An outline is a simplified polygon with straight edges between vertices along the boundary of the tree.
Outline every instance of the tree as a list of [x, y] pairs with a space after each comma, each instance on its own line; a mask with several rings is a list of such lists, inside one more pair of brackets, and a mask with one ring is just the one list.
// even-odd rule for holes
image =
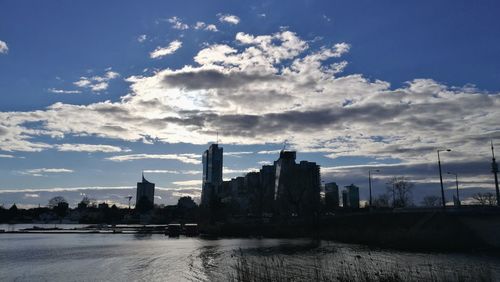
[[69, 206], [69, 205], [64, 197], [60, 196], [58, 196], [51, 198], [49, 201], [48, 206], [53, 209], [53, 210], [58, 216], [61, 222], [62, 219], [66, 214], [68, 210]]
[[387, 184], [387, 190], [390, 196], [392, 194], [393, 203], [393, 207], [407, 207], [412, 205], [412, 191], [414, 187], [413, 183], [409, 182], [407, 178], [403, 176], [399, 177], [395, 176]]
[[441, 206], [441, 198], [437, 196], [433, 195], [429, 195], [424, 197], [421, 203], [422, 206], [429, 207], [437, 207]]
[[386, 193], [380, 195], [373, 200], [372, 205], [375, 207], [389, 207], [390, 199], [390, 195]]
[[190, 196], [183, 196], [178, 199], [177, 207], [185, 209], [189, 209], [196, 208], [197, 206], [197, 205], [194, 201]]
[[61, 203], [66, 203], [67, 205], [67, 202], [65, 198], [61, 196], [57, 196], [52, 198], [51, 198], [48, 203], [49, 208], [53, 208], [52, 209], [57, 206]]
[[496, 203], [496, 198], [494, 194], [490, 192], [482, 193], [479, 192], [475, 194], [471, 197], [474, 199], [478, 202], [479, 205], [495, 205]]
[[86, 196], [84, 196], [81, 201], [77, 204], [78, 209], [84, 209], [88, 207], [90, 203], [90, 199]]

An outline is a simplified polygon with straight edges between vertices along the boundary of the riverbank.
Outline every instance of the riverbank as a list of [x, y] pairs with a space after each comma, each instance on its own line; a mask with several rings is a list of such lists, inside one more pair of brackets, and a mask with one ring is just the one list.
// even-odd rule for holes
[[277, 238], [311, 238], [369, 245], [380, 247], [420, 251], [439, 251], [500, 250], [500, 222], [500, 213], [497, 209], [477, 210], [454, 210], [450, 211], [436, 210], [377, 211], [361, 213], [351, 213], [319, 218], [299, 219], [289, 219], [278, 222], [266, 223], [257, 220], [237, 221], [207, 225], [202, 225], [201, 232], [214, 237], [254, 237]]

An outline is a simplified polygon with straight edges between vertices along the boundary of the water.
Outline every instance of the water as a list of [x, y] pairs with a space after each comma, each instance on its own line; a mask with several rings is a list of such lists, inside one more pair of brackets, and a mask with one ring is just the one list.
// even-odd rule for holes
[[[186, 238], [172, 239], [159, 234], [145, 235], [121, 234], [0, 234], [0, 281], [225, 281], [234, 269], [235, 260], [241, 254], [254, 258], [276, 257], [283, 258], [297, 269], [313, 267], [315, 261], [332, 262], [342, 260], [348, 264], [352, 261], [364, 260], [377, 267], [387, 268], [396, 267], [418, 267], [422, 269], [437, 268], [452, 272], [458, 269], [487, 269], [495, 280], [500, 280], [500, 256], [490, 254], [434, 253], [415, 253], [376, 249], [358, 245], [303, 239], [227, 239], [209, 240], [198, 238]], [[4, 224], [0, 229], [9, 229]], [[18, 230], [19, 225], [10, 227]]]

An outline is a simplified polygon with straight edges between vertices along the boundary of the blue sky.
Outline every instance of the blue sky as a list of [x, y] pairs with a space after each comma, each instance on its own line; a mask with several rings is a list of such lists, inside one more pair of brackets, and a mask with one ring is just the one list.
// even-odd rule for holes
[[[382, 171], [374, 181], [380, 194], [391, 176], [404, 175], [417, 183], [415, 198], [439, 193], [435, 165], [435, 148], [452, 147], [453, 151], [444, 157], [449, 169], [459, 172], [465, 196], [493, 188], [489, 168], [489, 139], [499, 139], [500, 20], [496, 13], [500, 7], [497, 1], [293, 1], [286, 5], [281, 1], [183, 1], [175, 3], [164, 1], [133, 2], [129, 1], [3, 1], [0, 11], [0, 171], [3, 176], [0, 185], [0, 204], [46, 204], [47, 198], [57, 193], [64, 194], [73, 204], [85, 193], [97, 199], [123, 203], [144, 169], [148, 178], [160, 187], [157, 203], [172, 204], [179, 195], [198, 195], [201, 177], [200, 155], [218, 132], [225, 151], [225, 178], [234, 177], [278, 158], [276, 152], [286, 139], [289, 148], [299, 150], [298, 158], [318, 162], [322, 167], [322, 179], [345, 185], [355, 183], [361, 187], [362, 197], [366, 197], [366, 176], [368, 168], [377, 167]], [[449, 187], [454, 184], [451, 178], [446, 180]]]

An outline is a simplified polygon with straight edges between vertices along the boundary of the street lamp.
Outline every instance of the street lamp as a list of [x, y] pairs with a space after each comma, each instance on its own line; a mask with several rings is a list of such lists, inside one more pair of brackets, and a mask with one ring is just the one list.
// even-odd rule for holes
[[459, 190], [458, 185], [458, 174], [450, 172], [447, 172], [447, 173], [455, 176], [456, 180], [456, 194], [458, 206], [460, 206]]
[[440, 179], [441, 190], [442, 202], [443, 207], [444, 209], [446, 205], [445, 203], [445, 199], [443, 183], [442, 176], [441, 164], [440, 157], [440, 152], [445, 151], [449, 152], [452, 150], [450, 149], [438, 149], [437, 151], [438, 159], [438, 163]]
[[381, 171], [377, 169], [375, 170], [371, 170], [370, 168], [369, 173], [369, 206], [372, 207], [372, 190], [371, 179], [371, 175], [372, 171], [375, 172], [379, 172]]

